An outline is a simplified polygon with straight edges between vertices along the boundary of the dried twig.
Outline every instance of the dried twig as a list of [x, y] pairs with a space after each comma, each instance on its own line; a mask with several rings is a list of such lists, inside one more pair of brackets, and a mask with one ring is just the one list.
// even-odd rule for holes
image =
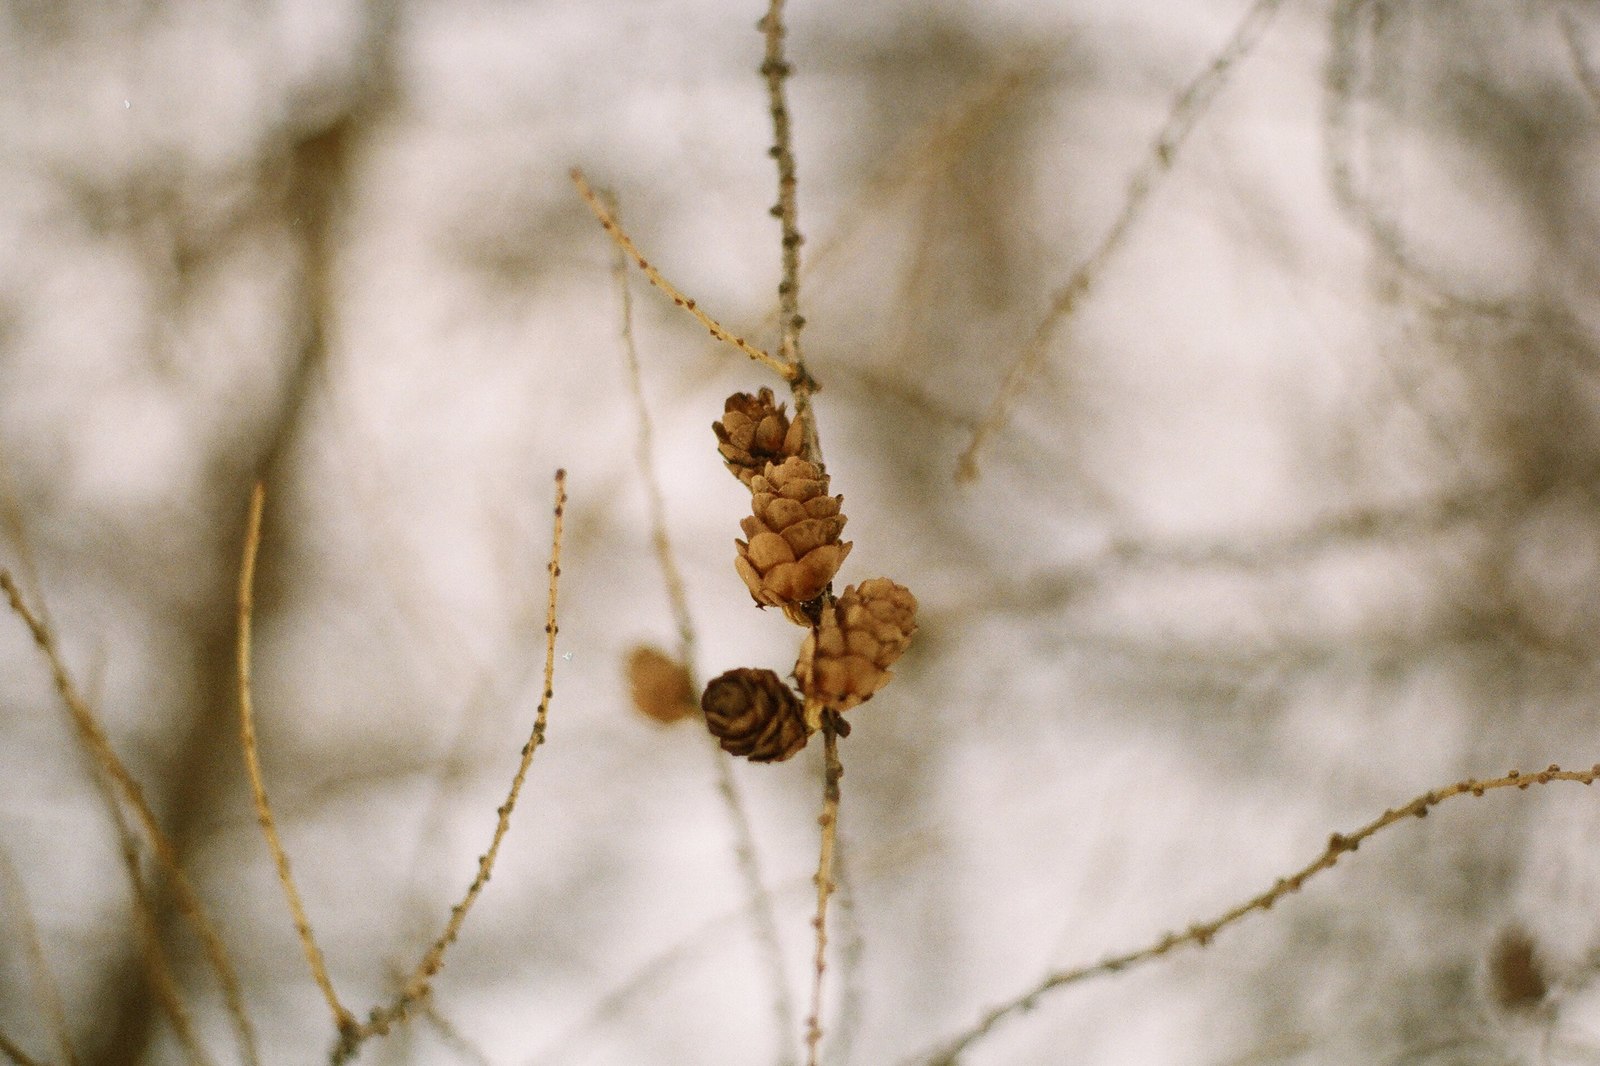
[[132, 808], [176, 894], [179, 911], [194, 928], [201, 941], [203, 950], [221, 985], [226, 1007], [246, 1062], [254, 1066], [260, 1062], [253, 1027], [248, 1015], [239, 981], [223, 943], [179, 859], [175, 847], [158, 822], [138, 782], [117, 755], [101, 725], [68, 672], [51, 629], [42, 616], [30, 608], [9, 571], [0, 568], [0, 585], [14, 613], [24, 622], [50, 666], [55, 686], [72, 720], [80, 740], [95, 763], [113, 783], [122, 800]]
[[505, 802], [496, 809], [497, 821], [488, 848], [479, 858], [476, 873], [463, 898], [453, 906], [444, 929], [426, 951], [395, 1000], [387, 1006], [373, 1008], [365, 1022], [342, 1033], [329, 1061], [336, 1065], [348, 1061], [368, 1037], [386, 1034], [395, 1023], [406, 1018], [411, 1007], [429, 995], [432, 981], [442, 968], [445, 953], [456, 939], [469, 911], [487, 884], [534, 755], [545, 739], [549, 705], [552, 697], [557, 627], [557, 596], [560, 572], [560, 554], [566, 502], [566, 470], [555, 472], [556, 490], [545, 629], [546, 655], [541, 696], [528, 740], [525, 744]]
[[332, 985], [321, 950], [316, 942], [299, 892], [293, 878], [288, 857], [278, 834], [261, 770], [254, 720], [251, 681], [251, 647], [255, 566], [260, 543], [262, 515], [264, 506], [264, 485], [257, 481], [252, 492], [238, 590], [237, 670], [241, 741], [257, 819], [276, 866], [279, 881], [284, 891], [301, 945], [313, 977], [330, 1009], [337, 1029], [344, 1034], [357, 1026], [355, 1018], [341, 1003]]
[[63, 1063], [76, 1066], [79, 1061], [73, 1045], [65, 1012], [55, 978], [46, 958], [25, 890], [14, 866], [4, 849], [0, 847], [0, 885], [11, 920], [10, 924], [16, 931], [12, 937], [21, 941], [26, 954], [38, 1007], [47, 1020]]
[[[777, 164], [778, 200], [773, 210], [781, 223], [782, 273], [779, 285], [780, 352], [796, 372], [789, 380], [797, 419], [803, 424], [803, 458], [820, 466], [822, 458], [811, 395], [817, 385], [805, 369], [799, 336], [805, 322], [798, 309], [801, 235], [798, 223], [797, 179], [785, 85], [792, 71], [784, 52], [783, 0], [770, 0], [768, 12], [758, 25], [764, 36], [765, 52], [760, 71], [766, 82], [774, 133], [771, 154]], [[815, 1066], [823, 1033], [821, 1017], [825, 967], [827, 906], [834, 887], [832, 862], [843, 768], [838, 756], [836, 726], [831, 714], [822, 715], [825, 746], [824, 795], [819, 824], [821, 838], [816, 876], [815, 957], [810, 1013], [806, 1026], [807, 1059], [810, 1066]], [[831, 607], [831, 594], [823, 593], [824, 609]]]
[[642, 254], [628, 235], [611, 215], [577, 168], [572, 168], [570, 176], [587, 205], [613, 240], [624, 249], [655, 286], [667, 294], [677, 305], [689, 311], [714, 338], [734, 346], [754, 360], [763, 364], [786, 381], [794, 382], [797, 369], [732, 333], [698, 307], [697, 303], [660, 274]]
[[1144, 161], [1130, 178], [1120, 211], [1090, 253], [1080, 261], [1064, 285], [1052, 297], [1051, 304], [1021, 352], [1008, 369], [999, 390], [973, 434], [973, 438], [958, 460], [957, 480], [969, 481], [978, 477], [978, 454], [991, 436], [1006, 424], [1012, 403], [1026, 382], [1035, 375], [1059, 327], [1088, 293], [1108, 260], [1119, 250], [1158, 182], [1170, 171], [1185, 140], [1216, 97], [1234, 67], [1253, 50], [1284, 0], [1256, 0], [1222, 49], [1207, 66], [1176, 98]]
[[0, 1054], [4, 1054], [16, 1066], [46, 1066], [42, 1061], [34, 1058], [25, 1052], [3, 1032], [0, 1032]]
[[[661, 571], [678, 634], [677, 660], [688, 674], [690, 691], [697, 692], [702, 688], [695, 674], [696, 637], [683, 580], [668, 533], [663, 490], [654, 463], [653, 423], [643, 393], [639, 358], [633, 330], [632, 305], [625, 252], [619, 244], [612, 271], [621, 304], [623, 349], [638, 426], [636, 459], [646, 485], [654, 551]], [[767, 964], [775, 998], [774, 1007], [779, 1034], [788, 1034], [794, 1030], [795, 1017], [773, 900], [766, 887], [749, 815], [732, 770], [732, 759], [708, 733], [706, 740], [716, 769], [718, 789], [734, 831], [735, 859], [749, 899], [754, 931]], [[614, 221], [621, 222], [614, 200], [605, 203]]]
[[1219, 932], [1255, 912], [1269, 910], [1282, 898], [1301, 889], [1308, 880], [1335, 866], [1342, 855], [1355, 852], [1366, 839], [1406, 819], [1425, 817], [1433, 806], [1463, 794], [1481, 796], [1488, 791], [1512, 788], [1523, 789], [1556, 781], [1571, 781], [1590, 786], [1600, 775], [1600, 763], [1584, 771], [1565, 771], [1555, 764], [1538, 773], [1525, 775], [1514, 769], [1503, 776], [1486, 780], [1468, 779], [1424, 793], [1398, 808], [1391, 808], [1349, 834], [1333, 833], [1319, 857], [1287, 876], [1278, 878], [1269, 888], [1208, 921], [1189, 926], [1183, 932], [1168, 932], [1151, 944], [1086, 965], [1049, 974], [1028, 991], [986, 1012], [977, 1024], [945, 1044], [941, 1049], [907, 1061], [928, 1066], [955, 1066], [963, 1052], [992, 1032], [1001, 1022], [1035, 1007], [1043, 996], [1052, 990], [1125, 970], [1164, 956], [1182, 946], [1207, 947]]
[[816, 884], [815, 947], [811, 996], [811, 1011], [807, 1022], [806, 1041], [808, 1066], [817, 1066], [819, 1059], [819, 1047], [823, 1034], [821, 1019], [823, 987], [826, 964], [827, 929], [826, 923], [829, 900], [834, 890], [833, 870], [837, 823], [841, 794], [839, 782], [844, 771], [838, 756], [838, 734], [833, 714], [824, 712], [822, 726], [824, 741], [824, 804], [818, 822], [822, 831], [818, 868], [814, 879]]

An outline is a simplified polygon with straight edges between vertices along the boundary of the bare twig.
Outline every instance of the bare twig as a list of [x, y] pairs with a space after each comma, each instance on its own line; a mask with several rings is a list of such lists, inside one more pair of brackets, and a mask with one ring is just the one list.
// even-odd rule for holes
[[1355, 852], [1366, 839], [1409, 818], [1424, 818], [1432, 807], [1463, 794], [1481, 796], [1488, 791], [1548, 784], [1554, 781], [1569, 781], [1589, 785], [1600, 777], [1600, 763], [1584, 771], [1565, 771], [1554, 765], [1538, 773], [1525, 775], [1514, 769], [1503, 776], [1486, 780], [1468, 779], [1424, 793], [1398, 808], [1391, 808], [1349, 834], [1332, 833], [1319, 857], [1287, 876], [1278, 878], [1269, 888], [1208, 921], [1189, 926], [1183, 932], [1168, 932], [1151, 944], [1086, 965], [1049, 974], [1028, 991], [988, 1011], [974, 1026], [945, 1044], [942, 1048], [907, 1061], [928, 1066], [955, 1066], [963, 1052], [990, 1034], [1001, 1022], [1035, 1007], [1042, 997], [1053, 990], [1122, 971], [1153, 960], [1187, 945], [1207, 947], [1219, 932], [1255, 912], [1269, 910], [1282, 898], [1301, 889], [1308, 880], [1336, 865], [1342, 855]]
[[336, 1065], [348, 1061], [368, 1037], [386, 1034], [395, 1023], [406, 1018], [411, 1007], [429, 995], [432, 981], [442, 969], [445, 953], [458, 936], [467, 914], [487, 884], [535, 752], [545, 740], [549, 704], [553, 696], [553, 680], [557, 626], [557, 596], [560, 572], [560, 554], [566, 502], [566, 472], [563, 468], [555, 473], [556, 489], [545, 630], [546, 652], [542, 691], [529, 738], [525, 743], [505, 802], [496, 809], [496, 824], [487, 850], [479, 857], [477, 871], [463, 898], [451, 908], [450, 916], [444, 928], [415, 967], [398, 997], [390, 1005], [373, 1008], [365, 1022], [342, 1033], [329, 1061]]
[[1563, 10], [1560, 14], [1560, 22], [1570, 61], [1573, 70], [1591, 103], [1600, 108], [1600, 77], [1585, 54], [1578, 39], [1578, 28], [1570, 10]]
[[732, 333], [698, 307], [696, 301], [686, 295], [663, 276], [645, 258], [631, 239], [611, 215], [577, 168], [573, 168], [570, 175], [580, 194], [613, 241], [626, 251], [653, 284], [667, 294], [677, 305], [689, 311], [714, 338], [734, 346], [754, 360], [763, 364], [786, 381], [792, 382], [796, 379], [797, 369]]
[[4, 1054], [16, 1066], [46, 1066], [41, 1060], [33, 1058], [25, 1052], [3, 1032], [0, 1032], [0, 1054]]
[[[696, 637], [683, 579], [675, 557], [666, 523], [664, 495], [654, 463], [653, 423], [644, 396], [632, 317], [632, 305], [625, 252], [619, 245], [612, 270], [621, 303], [623, 350], [639, 428], [636, 457], [646, 485], [654, 549], [662, 574], [678, 635], [677, 657], [687, 673], [691, 692], [701, 689], [695, 672]], [[732, 770], [732, 759], [708, 733], [705, 740], [716, 769], [718, 790], [733, 828], [735, 859], [749, 899], [753, 927], [773, 984], [777, 1030], [785, 1039], [795, 1028], [795, 1015], [773, 901], [765, 883], [750, 819]], [[614, 200], [606, 202], [614, 221], [621, 222]], [[793, 1061], [788, 1054], [781, 1061]]]
[[254, 1066], [260, 1062], [254, 1034], [237, 975], [223, 943], [180, 861], [172, 842], [160, 826], [139, 784], [114, 750], [104, 730], [68, 672], [51, 628], [27, 603], [9, 571], [0, 568], [0, 585], [14, 613], [24, 622], [50, 666], [54, 682], [81, 740], [96, 765], [110, 778], [124, 802], [132, 808], [174, 890], [180, 912], [193, 927], [201, 941], [204, 952], [221, 985], [227, 1009], [246, 1061]]
[[[766, 83], [774, 133], [771, 154], [777, 165], [778, 200], [773, 210], [781, 224], [782, 274], [779, 285], [780, 352], [796, 372], [789, 380], [796, 413], [803, 426], [803, 457], [821, 466], [822, 455], [811, 397], [817, 385], [805, 368], [799, 337], [805, 319], [799, 314], [800, 246], [804, 242], [798, 224], [797, 178], [786, 92], [787, 80], [792, 71], [784, 52], [783, 0], [770, 0], [768, 11], [758, 26], [764, 36], [765, 52], [760, 71]], [[821, 838], [816, 876], [815, 953], [810, 1012], [805, 1033], [808, 1066], [817, 1066], [820, 1041], [823, 1035], [821, 1015], [825, 968], [827, 906], [833, 890], [833, 854], [843, 769], [838, 755], [836, 724], [831, 714], [824, 711], [822, 725], [825, 743], [824, 796], [819, 822]], [[831, 591], [824, 590], [824, 609], [831, 608]]]
[[278, 878], [290, 908], [295, 928], [312, 975], [331, 1011], [336, 1028], [342, 1033], [356, 1028], [356, 1020], [340, 1001], [330, 979], [321, 950], [316, 942], [299, 892], [293, 878], [288, 857], [278, 834], [261, 770], [254, 720], [251, 681], [251, 630], [253, 617], [255, 565], [260, 543], [265, 489], [258, 481], [252, 490], [238, 590], [237, 667], [241, 741], [257, 819], [276, 866]]
[[844, 770], [838, 756], [837, 731], [833, 712], [824, 712], [822, 723], [824, 742], [824, 800], [822, 812], [818, 819], [821, 832], [820, 854], [816, 876], [815, 949], [811, 995], [811, 1010], [807, 1023], [806, 1041], [808, 1066], [817, 1066], [819, 1059], [819, 1045], [823, 1035], [821, 1019], [823, 986], [826, 963], [827, 928], [826, 921], [829, 900], [835, 887], [833, 877], [834, 855], [841, 792], [839, 783]]
[[46, 958], [25, 890], [14, 866], [4, 849], [0, 849], [0, 881], [13, 928], [18, 932], [12, 935], [24, 945], [38, 1007], [47, 1020], [62, 1061], [70, 1066], [77, 1066], [79, 1061], [71, 1039], [70, 1031], [56, 981]]
[[1171, 169], [1184, 142], [1224, 86], [1233, 68], [1253, 50], [1284, 0], [1255, 0], [1222, 49], [1196, 78], [1189, 82], [1173, 103], [1143, 162], [1130, 178], [1121, 209], [1090, 253], [1080, 261], [1064, 285], [1053, 295], [1050, 306], [1019, 355], [1010, 365], [999, 389], [958, 461], [957, 480], [970, 481], [978, 476], [978, 454], [991, 436], [1006, 424], [1014, 398], [1038, 370], [1058, 330], [1090, 290], [1106, 263], [1120, 248], [1156, 186]]
[[782, 274], [779, 284], [779, 308], [780, 352], [790, 372], [784, 376], [790, 385], [797, 416], [803, 425], [804, 457], [815, 464], [822, 461], [811, 397], [817, 386], [806, 370], [798, 335], [806, 322], [799, 312], [800, 250], [803, 240], [798, 224], [797, 178], [786, 92], [787, 77], [793, 72], [784, 55], [783, 0], [770, 0], [769, 10], [759, 24], [766, 46], [760, 71], [766, 83], [775, 139], [770, 151], [777, 164], [779, 198], [773, 209], [781, 225]]

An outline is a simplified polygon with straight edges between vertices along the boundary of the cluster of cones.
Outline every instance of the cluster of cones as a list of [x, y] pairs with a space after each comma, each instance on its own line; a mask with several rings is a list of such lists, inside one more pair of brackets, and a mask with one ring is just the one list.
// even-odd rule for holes
[[762, 762], [782, 761], [802, 750], [826, 713], [840, 714], [868, 700], [893, 678], [889, 667], [902, 655], [915, 631], [916, 599], [907, 589], [884, 577], [847, 587], [835, 600], [830, 594], [831, 582], [853, 545], [839, 540], [847, 518], [841, 511], [843, 497], [828, 495], [829, 477], [821, 464], [803, 458], [802, 424], [791, 420], [766, 387], [755, 395], [739, 393], [726, 400], [724, 416], [713, 427], [724, 463], [751, 491], [751, 514], [740, 522], [746, 539], [737, 540], [735, 565], [758, 607], [779, 607], [790, 620], [809, 629], [793, 672], [799, 695], [772, 670], [740, 668], [723, 674], [709, 683], [700, 702], [709, 728], [727, 752]]

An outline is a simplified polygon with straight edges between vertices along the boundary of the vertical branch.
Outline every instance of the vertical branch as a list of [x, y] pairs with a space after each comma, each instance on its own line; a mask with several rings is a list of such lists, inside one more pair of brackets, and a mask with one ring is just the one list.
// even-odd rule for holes
[[806, 1041], [808, 1066], [817, 1066], [819, 1046], [823, 1033], [821, 1022], [823, 985], [826, 966], [826, 922], [829, 899], [835, 887], [833, 872], [837, 822], [841, 795], [840, 784], [843, 768], [838, 756], [837, 729], [833, 712], [825, 711], [821, 720], [824, 739], [824, 805], [818, 820], [822, 832], [818, 868], [814, 879], [817, 892], [816, 912], [813, 921], [816, 933], [810, 1014], [807, 1023]]
[[[803, 425], [803, 457], [821, 466], [822, 457], [811, 396], [817, 385], [805, 368], [799, 337], [805, 321], [799, 312], [800, 245], [804, 242], [798, 226], [797, 177], [786, 91], [787, 78], [792, 72], [784, 51], [783, 0], [770, 0], [769, 10], [759, 25], [765, 40], [765, 56], [760, 70], [766, 82], [775, 139], [771, 151], [778, 170], [778, 200], [773, 209], [781, 224], [782, 272], [779, 287], [780, 354], [796, 372], [790, 382], [797, 417]], [[827, 906], [833, 890], [833, 859], [843, 767], [838, 755], [836, 724], [831, 713], [824, 712], [822, 726], [825, 741], [824, 798], [819, 822], [821, 839], [818, 869], [816, 873], [817, 907], [814, 923], [816, 938], [810, 1014], [805, 1028], [808, 1066], [816, 1066], [822, 1033], [821, 1012], [825, 968]], [[825, 604], [832, 599], [825, 591]]]
[[83, 745], [96, 766], [111, 780], [122, 800], [130, 806], [153, 847], [158, 862], [168, 877], [181, 914], [194, 928], [201, 941], [205, 955], [217, 975], [246, 1063], [257, 1066], [260, 1060], [239, 980], [223, 943], [181, 863], [174, 844], [160, 826], [139, 783], [118, 756], [95, 715], [68, 672], [51, 628], [29, 607], [10, 572], [0, 568], [0, 586], [13, 612], [24, 622], [50, 666], [53, 680]]
[[6, 852], [0, 848], [0, 881], [3, 885], [3, 893], [17, 933], [25, 948], [38, 1006], [47, 1019], [63, 1062], [72, 1066], [77, 1066], [79, 1061], [72, 1043], [68, 1023], [54, 976], [48, 964], [27, 897], [15, 868]]
[[770, 0], [769, 10], [759, 24], [765, 40], [765, 55], [760, 71], [766, 83], [774, 132], [771, 154], [776, 161], [778, 176], [778, 199], [772, 210], [781, 225], [782, 274], [779, 285], [780, 356], [795, 372], [789, 379], [796, 412], [804, 428], [804, 458], [817, 464], [822, 461], [811, 397], [817, 386], [805, 368], [799, 336], [805, 322], [799, 311], [800, 247], [804, 241], [798, 226], [797, 171], [792, 146], [791, 122], [786, 97], [786, 81], [792, 71], [784, 52], [783, 0]]
[[[623, 349], [638, 426], [636, 458], [646, 485], [654, 551], [662, 573], [678, 635], [677, 657], [687, 673], [691, 692], [701, 688], [695, 673], [696, 638], [682, 575], [676, 560], [666, 523], [664, 495], [654, 464], [653, 424], [644, 396], [634, 332], [626, 250], [619, 243], [614, 257], [613, 275], [621, 303]], [[795, 1015], [773, 901], [766, 887], [750, 819], [732, 771], [732, 760], [708, 734], [708, 748], [716, 768], [718, 790], [734, 831], [735, 858], [749, 901], [754, 931], [768, 967], [775, 997], [775, 1015], [779, 1034], [794, 1032]], [[612, 197], [605, 206], [620, 230], [620, 212]]]
[[264, 486], [258, 481], [252, 491], [238, 589], [237, 666], [241, 740], [257, 819], [274, 861], [309, 968], [332, 1014], [336, 1026], [342, 1033], [355, 1026], [355, 1019], [341, 1003], [332, 985], [322, 953], [316, 942], [275, 823], [261, 771], [254, 721], [251, 682], [251, 650], [255, 565], [260, 543], [262, 514], [264, 505]]

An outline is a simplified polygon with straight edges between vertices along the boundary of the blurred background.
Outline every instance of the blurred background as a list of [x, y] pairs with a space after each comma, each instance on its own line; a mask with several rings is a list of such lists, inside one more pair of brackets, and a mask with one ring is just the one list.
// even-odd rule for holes
[[[1329, 835], [1462, 777], [1594, 762], [1600, 640], [1600, 10], [1585, 2], [813, 0], [789, 11], [809, 356], [824, 448], [855, 546], [840, 585], [886, 574], [919, 595], [922, 628], [889, 690], [850, 716], [823, 1055], [830, 1064], [913, 1063], [1046, 975], [1213, 917], [1317, 856]], [[631, 709], [622, 671], [630, 647], [676, 640], [651, 533], [610, 248], [566, 178], [574, 164], [612, 192], [646, 255], [715, 316], [771, 346], [779, 259], [757, 2], [170, 2], [5, 1], [0, 15], [0, 561], [47, 612], [67, 664], [176, 845], [234, 960], [266, 1064], [324, 1061], [334, 1038], [249, 805], [234, 702], [234, 590], [251, 481], [268, 489], [256, 619], [256, 707], [267, 785], [335, 986], [357, 1014], [391, 998], [473, 876], [539, 702], [553, 470], [571, 472], [554, 704], [501, 860], [424, 1010], [360, 1054], [362, 1063], [736, 1064], [796, 1061], [809, 984], [821, 758], [734, 767], [779, 943], [762, 938], [710, 742], [694, 721], [662, 728]], [[1600, 815], [1591, 791], [1560, 783], [1460, 800], [1383, 834], [1270, 912], [1137, 971], [1054, 992], [968, 1050], [967, 1063], [1575, 1063], [1600, 1061]], [[34, 1061], [68, 1062], [35, 956], [46, 962], [79, 1063], [191, 1062], [152, 986], [115, 820], [28, 630], [8, 614], [0, 640], [0, 1032]], [[747, 493], [720, 468], [710, 427], [728, 393], [777, 384], [634, 278], [635, 328], [667, 517], [699, 641], [698, 674], [793, 664], [798, 631], [754, 609], [731, 563]], [[161, 938], [209, 1061], [241, 1061], [217, 980], [142, 842]], [[1075, 276], [1075, 298], [977, 452], [977, 480], [954, 476], [1009, 372]]]

